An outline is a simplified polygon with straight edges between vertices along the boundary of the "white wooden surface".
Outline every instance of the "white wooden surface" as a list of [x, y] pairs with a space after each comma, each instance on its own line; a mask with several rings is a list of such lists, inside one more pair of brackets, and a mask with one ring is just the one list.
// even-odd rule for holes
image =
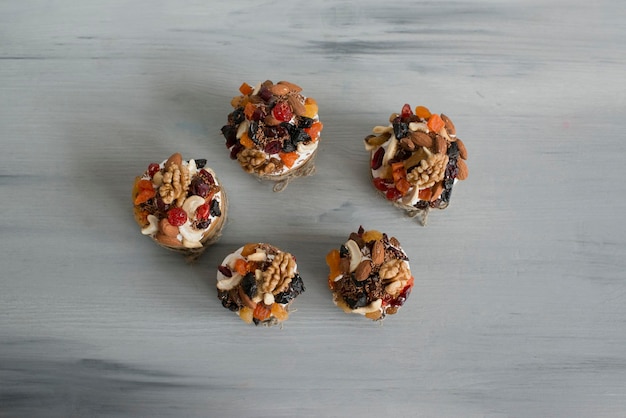
[[[166, 417], [414, 416], [437, 417], [617, 417], [626, 415], [626, 345], [625, 130], [626, 9], [623, 1], [447, 1], [443, 2], [307, 1], [39, 1], [0, 2], [0, 189], [3, 195], [0, 222], [0, 417]], [[455, 188], [450, 209], [433, 213], [424, 229], [377, 197], [367, 178], [367, 158], [361, 139], [406, 102], [450, 115], [469, 149], [470, 178]], [[325, 128], [315, 177], [298, 180], [280, 195], [252, 179], [229, 159], [219, 132], [240, 82], [294, 80], [319, 102]], [[230, 221], [219, 243], [192, 266], [142, 237], [133, 221], [129, 195], [133, 176], [177, 150], [190, 157], [207, 157], [231, 194]], [[411, 297], [399, 314], [380, 325], [335, 309], [326, 286], [325, 254], [361, 224], [397, 235], [409, 255], [417, 281]], [[296, 254], [307, 289], [283, 330], [248, 327], [219, 304], [214, 289], [214, 270], [224, 256], [244, 242], [265, 240]]]

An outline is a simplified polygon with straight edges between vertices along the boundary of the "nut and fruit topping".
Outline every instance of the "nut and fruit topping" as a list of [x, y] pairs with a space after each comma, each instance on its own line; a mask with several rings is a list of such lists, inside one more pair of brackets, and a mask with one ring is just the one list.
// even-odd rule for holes
[[162, 163], [150, 163], [142, 176], [137, 177], [132, 193], [135, 217], [145, 235], [149, 235], [164, 245], [175, 247], [196, 248], [201, 246], [210, 226], [221, 214], [220, 206], [222, 201], [221, 188], [211, 170], [205, 167], [206, 159], [183, 161], [180, 153], [175, 153]]
[[[295, 258], [290, 254], [265, 243], [249, 243], [228, 256], [218, 268], [217, 279], [218, 296], [222, 301], [223, 306], [233, 311], [238, 311], [241, 318], [253, 324], [273, 325], [288, 319], [289, 305], [299, 294], [305, 291], [302, 279], [298, 273]], [[245, 309], [251, 309], [250, 314]], [[250, 315], [250, 321], [246, 320]]]
[[456, 180], [463, 180], [468, 177], [467, 158], [467, 150], [464, 143], [456, 137], [456, 129], [451, 119], [447, 115], [431, 113], [425, 106], [418, 106], [413, 110], [409, 104], [405, 104], [399, 113], [391, 113], [389, 126], [375, 126], [372, 133], [365, 138], [365, 148], [371, 152], [370, 162], [374, 187], [383, 194], [388, 200], [400, 203], [405, 206], [419, 209], [430, 208], [446, 208], [449, 202], [453, 186]]
[[232, 159], [236, 159], [246, 172], [267, 175], [281, 174], [297, 166], [307, 160], [308, 156], [316, 149], [323, 125], [319, 120], [317, 102], [313, 99], [302, 95], [300, 86], [282, 80], [276, 84], [268, 80], [253, 87], [244, 82], [240, 88], [241, 95], [234, 98], [230, 104], [235, 108], [228, 116], [228, 124], [223, 126], [221, 130]]
[[347, 312], [358, 313], [374, 320], [381, 320], [387, 315], [394, 314], [405, 301], [413, 285], [413, 279], [409, 267], [408, 258], [395, 237], [390, 238], [386, 235], [376, 230], [365, 231], [360, 227], [358, 232], [351, 233], [349, 239], [338, 249], [331, 250], [325, 258], [330, 270], [328, 281], [329, 287], [333, 291], [335, 303]]

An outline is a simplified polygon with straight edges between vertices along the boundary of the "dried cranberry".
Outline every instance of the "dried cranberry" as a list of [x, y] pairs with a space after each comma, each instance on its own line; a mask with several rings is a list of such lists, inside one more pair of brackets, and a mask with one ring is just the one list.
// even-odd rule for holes
[[228, 266], [224, 265], [219, 265], [218, 267], [218, 271], [223, 275], [226, 277], [232, 277], [232, 272]]
[[412, 286], [406, 286], [401, 292], [399, 296], [395, 299], [390, 302], [390, 306], [395, 307], [400, 307], [405, 303], [409, 296], [411, 292], [412, 288]]
[[205, 197], [210, 193], [211, 186], [205, 182], [201, 176], [196, 176], [192, 181], [190, 187], [192, 194], [197, 195], [201, 197]]
[[204, 179], [204, 181], [210, 185], [216, 184], [215, 183], [214, 179], [211, 173], [204, 169], [202, 169], [199, 171], [199, 175]]
[[148, 175], [152, 178], [159, 170], [160, 172], [160, 167], [158, 163], [150, 163], [148, 167]]
[[237, 159], [238, 154], [245, 148], [240, 144], [238, 143], [231, 148], [230, 154], [230, 158], [234, 160]]
[[386, 192], [386, 198], [391, 201], [394, 201], [400, 198], [403, 195], [394, 187], [390, 187]]
[[287, 102], [282, 101], [277, 103], [272, 110], [272, 114], [277, 120], [282, 121], [289, 121], [293, 116], [293, 112], [290, 106]]
[[379, 169], [382, 165], [383, 159], [385, 153], [385, 149], [381, 147], [375, 153], [372, 159], [371, 163], [371, 167], [374, 171], [375, 170]]
[[210, 208], [208, 203], [204, 203], [197, 208], [196, 211], [195, 215], [198, 220], [204, 220], [208, 218], [209, 216], [209, 210]]
[[168, 220], [171, 225], [176, 226], [180, 226], [184, 224], [187, 220], [187, 215], [185, 211], [181, 208], [175, 207], [171, 209], [170, 209], [168, 213]]
[[380, 190], [381, 191], [387, 191], [387, 190], [392, 184], [392, 183], [382, 178], [378, 177], [373, 179], [373, 183], [376, 189]]
[[268, 154], [276, 154], [280, 152], [282, 148], [282, 145], [280, 141], [271, 141], [265, 146], [264, 151]]
[[260, 108], [256, 108], [254, 112], [253, 112], [251, 116], [251, 120], [255, 121], [259, 121], [265, 118], [266, 116], [265, 112]]
[[402, 108], [401, 115], [400, 115], [402, 119], [409, 118], [413, 115], [413, 112], [410, 105], [408, 104], [404, 104]]

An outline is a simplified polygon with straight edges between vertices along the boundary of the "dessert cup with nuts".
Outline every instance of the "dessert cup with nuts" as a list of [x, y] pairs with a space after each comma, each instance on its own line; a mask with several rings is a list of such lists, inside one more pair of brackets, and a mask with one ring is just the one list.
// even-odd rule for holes
[[416, 216], [421, 224], [425, 226], [430, 209], [445, 209], [449, 204], [453, 187], [457, 180], [465, 180], [468, 176], [468, 168], [466, 164], [467, 151], [463, 142], [456, 135], [456, 130], [450, 118], [443, 114], [433, 114], [426, 107], [417, 106], [414, 112], [409, 104], [404, 104], [400, 114], [394, 112], [389, 119], [389, 125], [373, 127], [373, 133], [365, 138], [365, 149], [371, 152], [370, 166], [373, 185], [384, 197], [398, 207], [407, 211], [410, 216]]
[[224, 307], [238, 314], [244, 322], [270, 326], [279, 324], [288, 319], [289, 315], [289, 308], [294, 299], [305, 290], [302, 279], [298, 272], [295, 257], [267, 243], [248, 243], [227, 256], [218, 267], [217, 276], [217, 288], [218, 296]]
[[361, 226], [358, 231], [351, 233], [347, 241], [337, 249], [331, 250], [325, 258], [330, 270], [328, 278], [328, 284], [333, 294], [334, 303], [347, 313], [361, 314], [372, 320], [382, 320], [388, 315], [395, 314], [408, 298], [414, 283], [414, 279], [411, 273], [408, 258], [397, 239], [375, 230], [365, 231]]
[[135, 219], [141, 228], [142, 234], [149, 236], [162, 247], [182, 253], [191, 261], [195, 260], [205, 249], [219, 239], [227, 218], [227, 198], [224, 190], [213, 170], [207, 167], [204, 159], [183, 160], [181, 154], [175, 153], [161, 163], [151, 163], [143, 174], [135, 179], [132, 194]]
[[253, 87], [244, 82], [239, 88], [241, 95], [234, 97], [230, 103], [234, 109], [228, 116], [228, 123], [221, 128], [231, 159], [236, 159], [244, 170], [262, 180], [276, 181], [273, 191], [282, 191], [293, 178], [314, 174], [315, 169], [314, 160], [319, 145], [320, 135], [323, 126], [319, 119], [318, 106], [315, 100], [302, 94], [302, 88], [295, 84], [285, 81], [280, 81], [275, 84], [268, 80]]

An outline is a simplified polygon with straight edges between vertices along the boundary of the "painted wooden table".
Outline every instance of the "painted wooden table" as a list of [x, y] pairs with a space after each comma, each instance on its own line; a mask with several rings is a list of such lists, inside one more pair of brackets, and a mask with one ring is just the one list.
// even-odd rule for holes
[[[626, 32], [623, 1], [482, 1], [426, 2], [322, 1], [318, 2], [60, 1], [5, 1], [0, 4], [0, 125], [2, 212], [0, 220], [0, 417], [223, 417], [240, 416], [613, 417], [626, 415], [626, 262], [624, 161]], [[430, 214], [428, 227], [421, 227], [377, 196], [369, 181], [363, 138], [407, 102], [450, 115], [469, 150], [469, 179], [456, 185], [450, 208]], [[228, 156], [220, 131], [241, 81], [294, 80], [318, 101], [325, 126], [315, 176], [299, 179], [278, 195], [246, 174]], [[193, 266], [142, 237], [133, 219], [130, 190], [134, 176], [177, 150], [188, 157], [207, 158], [231, 195], [230, 218], [222, 239]], [[395, 234], [408, 253], [417, 283], [404, 309], [381, 324], [339, 311], [330, 299], [324, 256], [361, 225]], [[248, 326], [220, 305], [215, 293], [215, 269], [225, 255], [247, 241], [268, 241], [295, 254], [307, 288], [283, 329]]]

